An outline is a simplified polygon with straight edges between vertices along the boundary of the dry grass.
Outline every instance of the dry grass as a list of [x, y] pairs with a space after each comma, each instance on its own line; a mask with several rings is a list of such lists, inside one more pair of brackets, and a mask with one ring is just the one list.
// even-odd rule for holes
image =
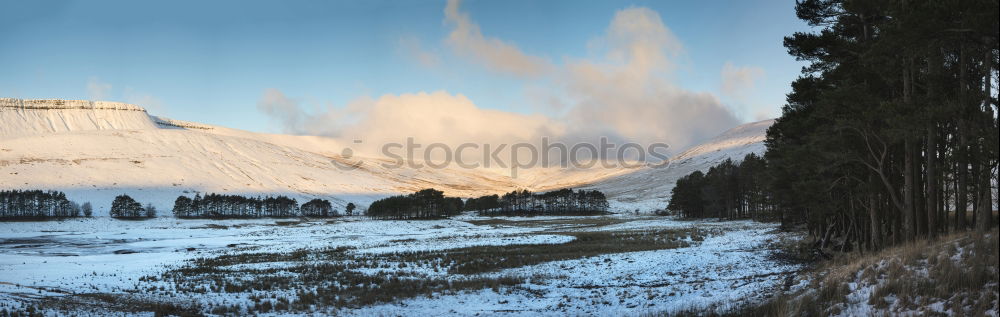
[[151, 312], [153, 316], [204, 316], [200, 305], [188, 303], [176, 303], [168, 301], [156, 300], [134, 295], [124, 294], [85, 293], [68, 296], [44, 297], [30, 305], [16, 309], [0, 308], [0, 317], [15, 316], [48, 316], [60, 311], [60, 315], [91, 316], [109, 315], [114, 311], [119, 315], [146, 315]]
[[583, 216], [576, 218], [571, 217], [555, 219], [532, 219], [532, 217], [519, 217], [515, 219], [495, 218], [479, 220], [473, 220], [465, 221], [471, 224], [485, 226], [506, 226], [529, 227], [535, 228], [544, 227], [562, 227], [585, 228], [605, 226], [617, 224], [636, 220], [634, 219], [626, 219], [611, 217], [596, 217], [590, 216], [584, 217]]
[[[136, 291], [149, 298], [165, 298], [174, 300], [224, 298], [242, 299], [226, 303], [215, 300], [201, 301], [200, 312], [221, 315], [304, 313], [335, 313], [344, 308], [353, 308], [421, 296], [437, 296], [469, 290], [492, 290], [497, 293], [532, 292], [520, 285], [541, 276], [517, 276], [509, 274], [479, 274], [547, 262], [582, 258], [603, 254], [665, 249], [687, 246], [686, 239], [701, 240], [705, 232], [694, 229], [607, 232], [567, 232], [559, 233], [576, 237], [573, 241], [561, 244], [481, 246], [435, 251], [368, 254], [347, 247], [297, 250], [293, 252], [269, 253], [237, 248], [226, 254], [198, 259], [160, 275], [143, 277], [135, 286]], [[160, 311], [174, 307], [147, 307], [151, 311]]]
[[[743, 316], [807, 316], [837, 314], [850, 307], [869, 305], [874, 315], [895, 315], [903, 313], [913, 313], [923, 315], [939, 315], [943, 313], [929, 308], [933, 304], [942, 305], [944, 312], [961, 316], [982, 316], [992, 309], [996, 310], [998, 277], [998, 236], [995, 228], [990, 234], [982, 235], [971, 232], [956, 233], [933, 240], [923, 240], [865, 255], [841, 256], [822, 264], [814, 270], [808, 286], [802, 290], [787, 294], [782, 294], [759, 306], [735, 310], [732, 314]], [[866, 298], [848, 298], [848, 294], [863, 295], [859, 289], [868, 291]]]
[[670, 230], [617, 232], [566, 232], [558, 234], [575, 236], [575, 240], [562, 244], [539, 244], [469, 247], [442, 251], [397, 253], [378, 256], [384, 261], [400, 263], [433, 263], [446, 272], [456, 274], [474, 274], [547, 262], [576, 259], [604, 254], [669, 249], [688, 246], [688, 242], [682, 241], [689, 237], [695, 241], [703, 239], [702, 232], [690, 229]]

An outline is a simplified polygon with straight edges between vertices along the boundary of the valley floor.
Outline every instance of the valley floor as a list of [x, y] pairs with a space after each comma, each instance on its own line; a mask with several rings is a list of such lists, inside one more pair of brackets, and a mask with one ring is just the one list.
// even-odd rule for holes
[[40, 309], [102, 314], [110, 310], [128, 314], [145, 311], [243, 314], [438, 315], [508, 314], [513, 315], [639, 315], [708, 308], [723, 309], [762, 301], [772, 288], [783, 286], [802, 267], [774, 260], [775, 242], [787, 237], [773, 225], [744, 221], [679, 221], [661, 217], [615, 215], [598, 217], [485, 218], [466, 215], [448, 220], [414, 221], [374, 221], [352, 217], [327, 220], [275, 219], [243, 220], [179, 220], [168, 217], [142, 221], [126, 221], [98, 218], [44, 222], [0, 222], [0, 310]]

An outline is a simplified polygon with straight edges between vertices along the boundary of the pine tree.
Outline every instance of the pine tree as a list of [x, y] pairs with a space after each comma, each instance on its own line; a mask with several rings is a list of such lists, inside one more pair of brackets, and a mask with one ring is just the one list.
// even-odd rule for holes
[[590, 191], [583, 190], [577, 191], [570, 189], [561, 189], [554, 191], [537, 194], [532, 193], [526, 190], [512, 191], [501, 196], [495, 195], [489, 195], [469, 199], [465, 204], [465, 210], [478, 211], [480, 215], [493, 216], [499, 215], [516, 216], [545, 215], [589, 215], [606, 213], [609, 206], [606, 197], [602, 192], [594, 190]]
[[[951, 230], [967, 228], [967, 208], [972, 206], [975, 224], [983, 230], [992, 226], [992, 175], [997, 162], [998, 126], [994, 112], [996, 101], [989, 85], [997, 68], [998, 1], [881, 1], [805, 0], [796, 4], [796, 14], [818, 31], [795, 33], [784, 40], [790, 54], [810, 63], [794, 83], [781, 116], [768, 131], [766, 159], [771, 197], [785, 225], [804, 225], [823, 247], [836, 245], [841, 250], [875, 249], [921, 237], [930, 237]], [[949, 209], [954, 209], [955, 219], [949, 219]]]
[[353, 215], [353, 211], [356, 209], [356, 205], [353, 203], [348, 203], [345, 208], [346, 214], [349, 216]]
[[378, 200], [374, 202], [368, 207], [367, 216], [376, 219], [433, 219], [447, 217], [456, 215], [462, 211], [464, 207], [464, 203], [460, 198], [452, 197], [444, 197], [443, 192], [433, 189], [424, 189], [409, 195], [403, 196], [393, 196]]
[[193, 200], [185, 196], [179, 196], [175, 201], [173, 212], [175, 217], [180, 218], [193, 217]]
[[330, 201], [319, 199], [314, 199], [306, 203], [301, 206], [301, 210], [302, 216], [311, 217], [331, 217], [336, 215], [333, 211]]
[[126, 194], [123, 194], [116, 197], [112, 203], [110, 211], [110, 216], [116, 218], [141, 218], [143, 215], [143, 210], [142, 205]]
[[76, 217], [80, 216], [81, 210], [79, 205], [67, 199], [65, 193], [57, 191], [25, 190], [15, 190], [9, 191], [5, 190], [0, 192], [0, 219], [41, 218], [41, 219], [50, 218]]

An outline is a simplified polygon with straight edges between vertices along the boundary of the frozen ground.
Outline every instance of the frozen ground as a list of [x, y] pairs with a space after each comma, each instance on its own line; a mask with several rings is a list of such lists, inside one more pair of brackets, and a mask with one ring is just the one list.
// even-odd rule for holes
[[[606, 250], [576, 258], [514, 266], [470, 274], [448, 273], [447, 263], [437, 267], [420, 264], [347, 268], [365, 274], [403, 274], [411, 278], [438, 278], [451, 281], [513, 277], [520, 279], [514, 285], [413, 295], [387, 302], [331, 308], [319, 306], [283, 312], [291, 314], [321, 312], [361, 315], [465, 315], [506, 313], [512, 315], [563, 314], [610, 315], [652, 313], [702, 307], [727, 307], [754, 300], [767, 288], [778, 286], [798, 267], [772, 261], [770, 241], [780, 237], [773, 225], [749, 222], [679, 221], [663, 218], [618, 215], [610, 217], [481, 218], [467, 215], [451, 220], [417, 221], [373, 221], [354, 218], [314, 221], [294, 219], [230, 220], [179, 220], [167, 217], [144, 221], [123, 221], [104, 218], [41, 222], [0, 222], [0, 301], [7, 307], [18, 307], [86, 294], [129, 294], [157, 301], [198, 301], [217, 304], [221, 302], [249, 311], [260, 291], [238, 292], [178, 293], [167, 298], [147, 289], [173, 289], [168, 279], [149, 283], [147, 278], [190, 265], [195, 259], [268, 253], [285, 254], [343, 248], [355, 259], [379, 259], [401, 254], [435, 255], [440, 252], [486, 246], [553, 246], [575, 242], [577, 234], [646, 234], [673, 238], [678, 247], [623, 253]], [[232, 271], [266, 268], [273, 274], [293, 274], [282, 270], [302, 263], [277, 259], [231, 264]], [[295, 287], [271, 293], [295, 294]], [[311, 265], [322, 261], [311, 257]]]

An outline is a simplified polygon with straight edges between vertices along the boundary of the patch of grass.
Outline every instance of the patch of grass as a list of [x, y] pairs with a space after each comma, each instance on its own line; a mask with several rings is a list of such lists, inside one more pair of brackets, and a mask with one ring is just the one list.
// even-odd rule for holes
[[478, 246], [440, 251], [396, 253], [378, 256], [386, 261], [395, 262], [420, 263], [440, 263], [448, 273], [473, 274], [531, 265], [546, 262], [576, 259], [604, 254], [644, 251], [676, 248], [689, 246], [685, 239], [689, 237], [696, 240], [701, 238], [702, 232], [695, 230], [661, 230], [657, 231], [611, 232], [565, 232], [560, 234], [575, 236], [575, 240], [562, 244], [536, 244], [493, 246]]
[[[979, 316], [996, 309], [998, 277], [998, 233], [996, 228], [984, 236], [973, 232], [959, 232], [933, 240], [921, 240], [869, 254], [839, 257], [824, 263], [814, 271], [809, 287], [797, 293], [780, 294], [762, 305], [737, 309], [729, 314], [743, 316], [806, 316], [834, 314], [847, 305], [870, 305], [877, 310], [871, 314], [880, 315], [891, 315], [903, 313], [942, 314], [929, 309], [929, 304], [944, 303], [944, 310], [954, 315], [969, 316]], [[863, 303], [850, 303], [846, 295], [851, 292], [846, 283], [856, 283], [857, 287], [874, 287], [870, 295]]]
[[517, 287], [533, 277], [505, 275], [484, 276], [480, 273], [555, 261], [583, 258], [603, 254], [667, 249], [688, 246], [687, 239], [700, 239], [704, 232], [694, 229], [618, 232], [565, 232], [575, 237], [573, 241], [561, 244], [489, 246], [479, 246], [438, 251], [365, 254], [347, 247], [297, 250], [285, 253], [233, 253], [193, 260], [188, 264], [156, 276], [143, 277], [140, 282], [153, 294], [181, 298], [211, 298], [215, 295], [249, 299], [253, 304], [246, 307], [207, 303], [203, 310], [216, 315], [293, 312], [331, 312], [341, 308], [353, 308], [421, 296], [434, 296], [468, 290], [531, 291]]
[[[123, 294], [89, 293], [85, 294], [76, 294], [69, 296], [47, 297], [40, 299], [34, 307], [30, 306], [39, 316], [51, 314], [55, 311], [64, 312], [72, 312], [77, 315], [86, 312], [95, 315], [104, 315], [113, 312], [132, 314], [151, 313], [155, 316], [205, 316], [202, 312], [203, 308], [197, 304], [181, 301], [175, 302], [167, 300], [155, 300], [143, 297]], [[22, 315], [26, 317], [35, 315]]]
[[210, 223], [202, 226], [196, 227], [191, 228], [193, 229], [229, 229], [229, 226], [218, 224]]
[[[168, 272], [159, 277], [147, 277], [146, 282], [165, 281], [172, 284], [176, 293], [194, 295], [209, 293], [287, 294], [267, 299], [256, 298], [252, 312], [308, 311], [315, 307], [349, 308], [394, 301], [399, 299], [441, 293], [452, 293], [463, 290], [508, 287], [520, 284], [523, 279], [511, 277], [447, 279], [406, 271], [387, 271], [383, 274], [369, 274], [358, 269], [390, 268], [389, 264], [372, 256], [355, 257], [347, 253], [345, 249], [299, 250], [289, 254], [269, 253], [229, 255], [198, 260], [192, 265]], [[264, 264], [278, 261], [289, 261], [296, 264], [277, 268], [255, 268], [247, 267], [232, 269], [235, 264]]]
[[564, 227], [585, 228], [605, 226], [617, 224], [636, 220], [634, 219], [625, 219], [613, 217], [599, 216], [571, 216], [554, 219], [533, 219], [529, 217], [494, 218], [478, 220], [469, 220], [465, 222], [475, 225], [531, 227], [535, 228], [540, 227]]

